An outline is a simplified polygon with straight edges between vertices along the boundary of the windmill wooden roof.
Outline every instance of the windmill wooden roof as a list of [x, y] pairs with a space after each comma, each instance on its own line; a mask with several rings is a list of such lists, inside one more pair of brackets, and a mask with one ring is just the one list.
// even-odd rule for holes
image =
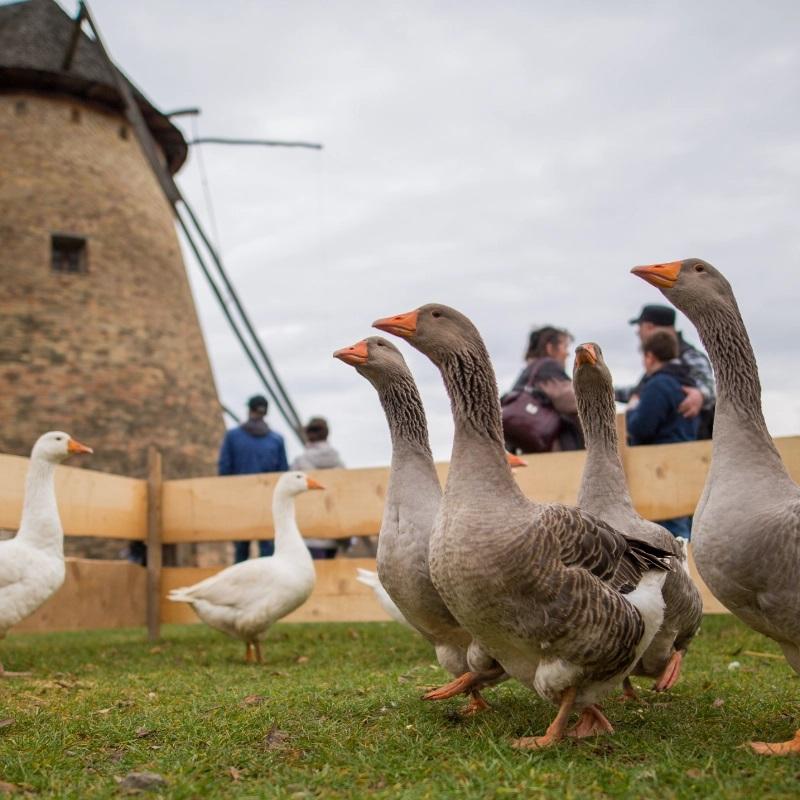
[[[76, 24], [54, 0], [26, 0], [0, 6], [0, 91], [25, 89], [66, 94], [122, 111], [124, 104], [115, 86], [113, 74], [96, 42], [81, 31], [69, 66], [64, 66]], [[181, 132], [123, 75], [130, 85], [148, 126], [165, 154], [170, 171], [175, 174], [187, 157], [187, 144]]]

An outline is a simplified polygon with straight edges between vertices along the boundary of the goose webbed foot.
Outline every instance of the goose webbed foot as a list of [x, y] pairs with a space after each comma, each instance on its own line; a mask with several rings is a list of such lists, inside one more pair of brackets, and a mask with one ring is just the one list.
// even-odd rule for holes
[[799, 729], [791, 740], [784, 742], [776, 742], [772, 743], [766, 742], [749, 742], [749, 746], [757, 753], [761, 755], [783, 756], [800, 754], [800, 731]]
[[577, 724], [565, 734], [574, 738], [584, 738], [597, 735], [612, 733], [614, 732], [614, 728], [597, 705], [589, 705], [583, 709], [581, 716]]
[[570, 687], [562, 693], [558, 713], [543, 736], [533, 737], [524, 737], [512, 740], [511, 745], [517, 749], [539, 749], [552, 746], [564, 738], [567, 723], [574, 704], [576, 693], [576, 687]]
[[460, 714], [465, 717], [472, 716], [486, 710], [491, 708], [490, 704], [483, 698], [478, 690], [473, 690], [471, 693], [471, 698], [469, 703], [465, 707], [461, 709]]
[[621, 702], [634, 701], [639, 701], [639, 697], [634, 686], [629, 677], [626, 677], [623, 682], [623, 692], [619, 699]]
[[661, 676], [653, 686], [653, 690], [657, 692], [662, 692], [671, 689], [677, 682], [680, 675], [683, 657], [685, 653], [684, 649], [673, 652]]

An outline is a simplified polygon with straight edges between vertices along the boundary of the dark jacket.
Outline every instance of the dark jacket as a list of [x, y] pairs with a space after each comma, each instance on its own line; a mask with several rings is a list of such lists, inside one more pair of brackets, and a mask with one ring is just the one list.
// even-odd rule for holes
[[636, 445], [691, 441], [697, 438], [699, 419], [686, 419], [677, 410], [685, 396], [680, 386], [693, 386], [694, 382], [690, 376], [687, 368], [677, 360], [663, 366], [657, 371], [645, 377], [639, 385], [639, 402], [636, 408], [627, 410], [626, 415], [629, 445]]
[[223, 441], [218, 460], [218, 475], [237, 475], [284, 471], [288, 471], [288, 464], [283, 437], [270, 429], [264, 424], [260, 426], [248, 422], [227, 432]]
[[[520, 392], [526, 388], [532, 371], [538, 367], [532, 391], [543, 402], [552, 406], [561, 415], [561, 423], [557, 440], [553, 450], [568, 451], [583, 449], [585, 445], [577, 414], [577, 406], [571, 379], [557, 361], [548, 357], [535, 358], [523, 369], [512, 388], [512, 392]], [[545, 390], [541, 385], [553, 382], [561, 389], [556, 392]]]

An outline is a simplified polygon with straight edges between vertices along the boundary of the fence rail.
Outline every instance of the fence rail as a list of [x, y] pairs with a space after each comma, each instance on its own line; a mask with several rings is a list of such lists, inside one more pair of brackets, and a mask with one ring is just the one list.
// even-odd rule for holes
[[[148, 481], [59, 466], [56, 477], [59, 507], [66, 535], [98, 536], [149, 541], [151, 553], [159, 551], [156, 544], [272, 538], [271, 497], [277, 474], [161, 481], [156, 455], [152, 455]], [[152, 638], [157, 637], [159, 623], [197, 621], [190, 607], [165, 601], [168, 590], [212, 575], [215, 569], [161, 567], [157, 555], [146, 574], [143, 568], [124, 563], [70, 559], [66, 585], [18, 630], [48, 630], [147, 624]], [[710, 461], [710, 442], [623, 448], [622, 457], [635, 506], [648, 519], [663, 519], [692, 513], [699, 498]], [[297, 497], [298, 524], [305, 534], [319, 539], [378, 534], [388, 478], [388, 468], [326, 470], [314, 474], [328, 489]], [[375, 568], [372, 560], [345, 559], [316, 562], [318, 584], [309, 602], [287, 619], [295, 621], [351, 621], [387, 619], [370, 590], [355, 581], [355, 567]], [[528, 468], [516, 472], [519, 485], [527, 496], [543, 501], [575, 503], [585, 456], [580, 452], [527, 456]], [[0, 528], [15, 529], [20, 518], [27, 459], [0, 454]], [[800, 482], [800, 437], [776, 438], [776, 444], [793, 478]], [[709, 614], [725, 610], [707, 591], [694, 570]], [[446, 478], [447, 464], [437, 466], [441, 479]]]

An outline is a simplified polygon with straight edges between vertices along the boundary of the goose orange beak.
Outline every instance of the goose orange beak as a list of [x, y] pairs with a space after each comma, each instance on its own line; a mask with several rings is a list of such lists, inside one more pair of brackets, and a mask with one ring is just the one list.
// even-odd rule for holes
[[579, 345], [576, 349], [575, 360], [576, 365], [595, 365], [597, 362], [597, 355], [593, 345], [588, 343]]
[[526, 461], [518, 456], [514, 454], [508, 453], [506, 457], [509, 465], [512, 469], [516, 468], [527, 467], [528, 465]]
[[668, 263], [634, 267], [631, 272], [658, 288], [672, 288], [675, 284], [681, 271], [682, 261], [677, 261]]
[[92, 454], [94, 449], [81, 443], [74, 439], [70, 438], [67, 447], [68, 453], [73, 454]]
[[332, 356], [350, 365], [355, 366], [365, 363], [368, 359], [368, 348], [366, 340], [362, 340], [354, 345], [336, 350]]
[[307, 477], [307, 488], [310, 490], [323, 490], [327, 488], [314, 479], [310, 477]]
[[372, 326], [388, 333], [404, 338], [409, 338], [415, 334], [417, 328], [418, 310], [379, 319], [372, 323]]

